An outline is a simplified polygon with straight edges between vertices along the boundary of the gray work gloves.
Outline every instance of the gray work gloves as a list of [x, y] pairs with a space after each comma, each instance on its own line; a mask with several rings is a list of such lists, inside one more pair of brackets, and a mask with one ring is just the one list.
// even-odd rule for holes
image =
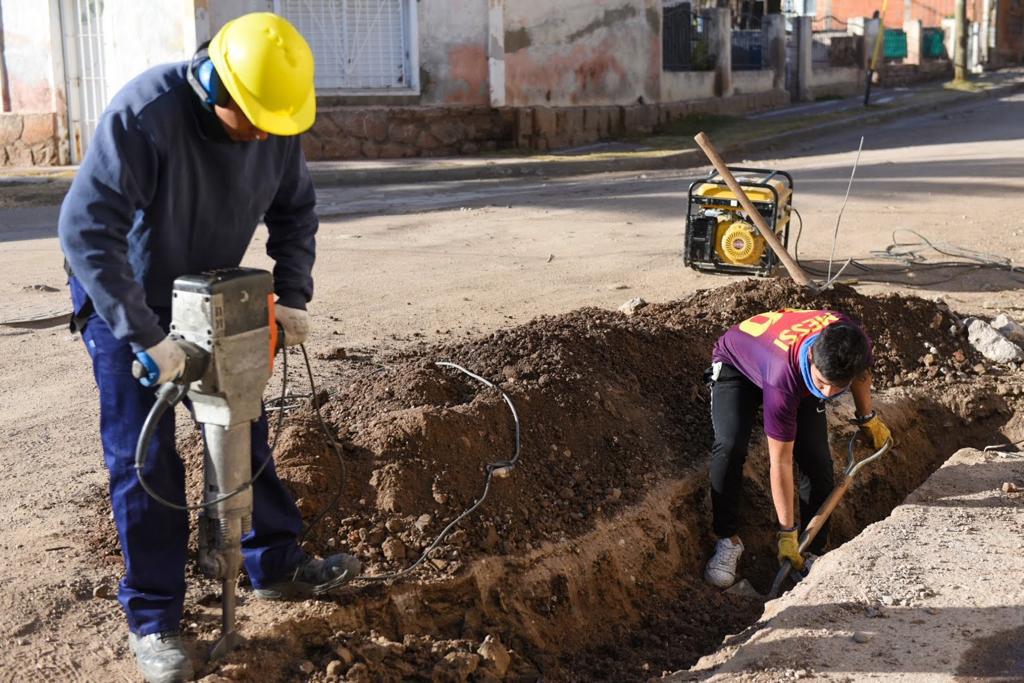
[[279, 304], [275, 305], [275, 315], [284, 332], [284, 346], [295, 346], [304, 343], [310, 331], [309, 317], [307, 311], [288, 307]]

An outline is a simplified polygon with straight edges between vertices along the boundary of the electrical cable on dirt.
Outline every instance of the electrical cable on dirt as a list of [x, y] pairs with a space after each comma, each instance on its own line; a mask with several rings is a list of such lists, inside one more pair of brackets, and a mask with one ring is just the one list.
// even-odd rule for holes
[[347, 477], [346, 466], [341, 451], [334, 436], [329, 430], [320, 410], [320, 402], [317, 396], [317, 391], [307, 352], [304, 345], [300, 345], [310, 386], [310, 397], [322, 434], [338, 460], [340, 471], [338, 487], [336, 492], [330, 501], [305, 528], [298, 538], [297, 543], [301, 544], [312, 530], [326, 517], [327, 513], [335, 509], [344, 491], [344, 483]]
[[983, 448], [983, 452], [995, 451], [999, 451], [1008, 448], [1017, 448], [1022, 445], [1024, 445], [1024, 440], [1008, 444], [998, 444], [986, 446]]
[[[273, 458], [284, 415], [283, 410], [279, 415], [274, 438], [267, 457], [250, 479], [235, 489], [213, 500], [203, 503], [180, 505], [167, 500], [155, 492], [146, 481], [143, 475], [143, 469], [148, 455], [149, 443], [153, 433], [166, 411], [173, 408], [184, 398], [188, 391], [188, 386], [168, 381], [157, 390], [156, 402], [145, 420], [137, 442], [134, 468], [140, 485], [154, 500], [170, 508], [185, 511], [203, 510], [223, 502], [250, 488]], [[287, 354], [282, 353], [283, 360], [282, 401], [285, 395], [288, 371]], [[283, 346], [284, 340], [284, 330], [280, 331]]]
[[[511, 412], [514, 423], [514, 445], [513, 454], [510, 459], [487, 463], [484, 487], [481, 495], [472, 505], [457, 516], [445, 527], [412, 565], [396, 572], [372, 576], [362, 575], [356, 579], [371, 582], [393, 581], [408, 575], [426, 560], [429, 555], [459, 523], [477, 509], [487, 497], [494, 476], [505, 477], [516, 465], [520, 456], [521, 442], [521, 430], [519, 417], [511, 399], [505, 391], [490, 381], [454, 363], [446, 361], [438, 361], [434, 364], [440, 367], [448, 367], [456, 369], [499, 393]], [[321, 592], [326, 592], [331, 588], [327, 588]]]

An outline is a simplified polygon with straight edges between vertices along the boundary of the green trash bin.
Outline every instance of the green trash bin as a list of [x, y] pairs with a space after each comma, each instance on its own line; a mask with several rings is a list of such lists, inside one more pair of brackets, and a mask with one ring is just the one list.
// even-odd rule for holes
[[945, 55], [944, 36], [942, 28], [929, 27], [922, 30], [922, 57], [926, 59], [942, 59]]
[[886, 60], [902, 59], [907, 57], [908, 54], [906, 33], [900, 29], [886, 29], [884, 33], [883, 44], [883, 55]]

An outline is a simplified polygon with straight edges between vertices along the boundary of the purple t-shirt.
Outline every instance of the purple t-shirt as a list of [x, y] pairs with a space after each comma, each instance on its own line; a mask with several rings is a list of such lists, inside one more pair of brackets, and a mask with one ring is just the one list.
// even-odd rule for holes
[[800, 402], [810, 394], [802, 376], [799, 359], [800, 348], [807, 339], [822, 331], [826, 326], [838, 322], [856, 325], [844, 314], [826, 310], [807, 310], [784, 309], [756, 315], [734, 326], [718, 339], [712, 353], [712, 361], [728, 363], [733, 366], [763, 391], [764, 430], [768, 437], [784, 442], [795, 440], [797, 428], [797, 414]]

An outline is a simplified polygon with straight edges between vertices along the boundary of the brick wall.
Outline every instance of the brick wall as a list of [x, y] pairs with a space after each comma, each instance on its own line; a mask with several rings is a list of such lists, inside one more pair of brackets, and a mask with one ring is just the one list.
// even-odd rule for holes
[[45, 166], [58, 164], [57, 116], [53, 113], [0, 113], [0, 166]]
[[769, 91], [702, 100], [626, 106], [540, 107], [493, 108], [478, 106], [456, 107], [328, 107], [320, 108], [314, 128], [303, 136], [303, 148], [309, 160], [401, 158], [405, 157], [469, 155], [500, 149], [542, 152], [587, 144], [624, 135], [650, 133], [658, 126], [690, 115], [703, 114], [732, 115], [789, 104], [789, 94], [783, 91]]

